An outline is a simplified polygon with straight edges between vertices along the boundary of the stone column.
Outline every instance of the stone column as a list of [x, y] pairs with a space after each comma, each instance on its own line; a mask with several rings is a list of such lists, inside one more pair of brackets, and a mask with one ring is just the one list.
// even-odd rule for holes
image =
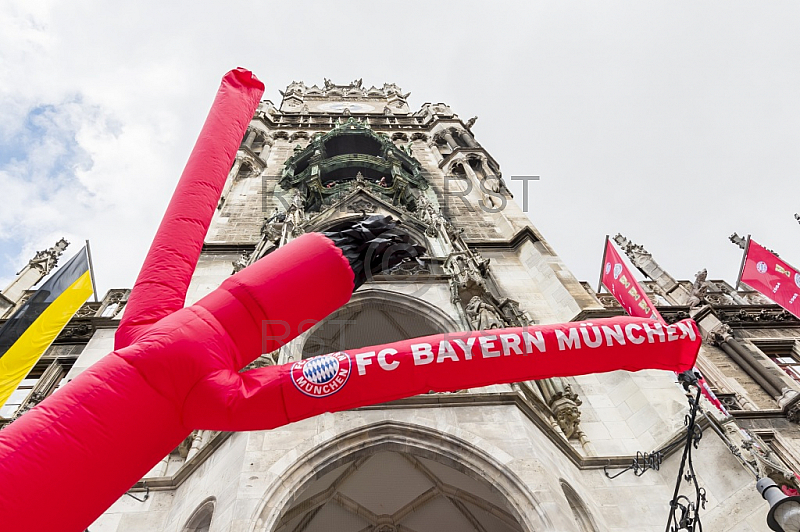
[[435, 142], [431, 142], [428, 146], [433, 154], [434, 158], [435, 162], [436, 160], [437, 165], [443, 161], [443, 157], [437, 146]]
[[733, 360], [771, 396], [777, 400], [783, 395], [784, 384], [776, 377], [768, 372], [766, 368], [761, 365], [732, 335], [729, 327], [723, 326], [712, 333], [712, 339], [715, 345], [719, 347]]
[[459, 135], [470, 148], [478, 148], [479, 145], [469, 131], [465, 130], [459, 130]]
[[269, 157], [274, 141], [269, 137], [265, 137], [264, 144], [260, 153], [259, 152], [259, 156], [265, 163], [268, 162]]
[[197, 430], [192, 435], [192, 443], [186, 458], [186, 461], [188, 461], [199, 452], [203, 445], [203, 433], [207, 431]]
[[252, 145], [256, 137], [257, 133], [256, 129], [248, 128], [247, 134], [242, 144], [248, 148], [252, 148]]
[[441, 132], [442, 136], [448, 144], [452, 150], [459, 146], [458, 143], [457, 143], [449, 130], [444, 130]]
[[500, 175], [496, 174], [491, 168], [488, 164], [488, 160], [486, 158], [482, 158], [480, 159], [481, 163], [481, 166], [485, 175], [489, 177], [493, 176], [499, 180], [500, 179]]

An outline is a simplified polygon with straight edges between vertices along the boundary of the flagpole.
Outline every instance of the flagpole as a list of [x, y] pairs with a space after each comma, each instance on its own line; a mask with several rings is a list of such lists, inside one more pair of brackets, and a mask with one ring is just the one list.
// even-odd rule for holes
[[85, 240], [90, 273], [92, 283], [94, 302], [96, 303], [98, 302], [97, 291], [97, 286], [94, 273], [92, 258], [90, 247], [90, 244], [88, 239]]
[[741, 278], [743, 274], [743, 270], [745, 266], [747, 255], [749, 250], [750, 240], [751, 235], [748, 233], [746, 240], [744, 252], [741, 263], [737, 280], [735, 287], [735, 290], [739, 291], [739, 287], [741, 283]]
[[600, 271], [600, 275], [597, 292], [599, 294], [602, 288], [603, 269], [604, 267], [607, 252], [609, 237], [608, 233], [605, 236], [603, 256], [602, 258]]

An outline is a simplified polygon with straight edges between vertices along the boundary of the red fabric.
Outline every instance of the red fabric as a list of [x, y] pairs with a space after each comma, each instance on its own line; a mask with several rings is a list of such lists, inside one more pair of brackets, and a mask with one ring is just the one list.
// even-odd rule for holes
[[641, 287], [623, 261], [610, 240], [607, 239], [601, 281], [614, 296], [629, 315], [633, 316], [656, 319], [664, 323], [664, 321]]
[[[208, 117], [178, 185], [129, 300], [116, 339], [116, 350], [0, 433], [0, 510], [2, 529], [34, 531], [39, 530], [82, 531], [117, 498], [185, 438], [190, 430], [180, 421], [183, 398], [192, 382], [213, 372], [213, 364], [239, 364], [260, 354], [261, 332], [257, 321], [268, 316], [261, 305], [272, 297], [287, 298], [282, 286], [297, 286], [301, 294], [308, 283], [294, 275], [333, 277], [334, 284], [326, 294], [304, 292], [320, 303], [303, 316], [321, 318], [348, 300], [352, 289], [352, 273], [338, 249], [322, 236], [308, 237], [281, 255], [289, 265], [306, 255], [316, 253], [318, 264], [308, 263], [291, 271], [275, 274], [275, 266], [266, 262], [234, 276], [202, 305], [180, 310], [218, 199], [241, 140], [263, 92], [263, 84], [247, 71], [239, 68], [225, 75]], [[270, 319], [285, 319], [296, 329], [302, 300], [287, 299], [288, 303], [270, 312]], [[237, 316], [242, 325], [236, 330], [238, 345], [229, 338], [223, 326], [237, 323]], [[198, 338], [204, 349], [195, 350]], [[219, 321], [208, 314], [219, 314]]]
[[747, 251], [741, 278], [741, 282], [745, 283], [761, 293], [794, 315], [800, 318], [800, 274], [797, 269], [787, 263], [762, 246], [751, 239]]
[[[12, 424], [0, 432], [0, 512], [3, 530], [81, 532], [195, 429], [205, 426], [227, 426], [229, 431], [262, 428], [286, 423], [280, 403], [280, 388], [258, 390], [261, 382], [237, 371], [264, 352], [272, 351], [350, 300], [353, 287], [353, 272], [338, 248], [327, 237], [314, 233], [302, 236], [223, 282], [219, 289], [192, 306], [176, 311], [143, 331], [135, 343], [112, 352]], [[311, 283], [309, 279], [325, 279], [325, 284]]]
[[[218, 430], [248, 430], [272, 428], [327, 412], [332, 412], [399, 399], [433, 391], [448, 391], [558, 376], [569, 376], [618, 370], [662, 369], [681, 372], [692, 368], [702, 341], [693, 320], [685, 320], [669, 326], [643, 318], [615, 317], [584, 322], [495, 330], [443, 334], [321, 356], [294, 363], [251, 370], [241, 375], [218, 374], [214, 380], [206, 380], [187, 397], [184, 414], [187, 425]], [[308, 377], [303, 371], [309, 364], [317, 364], [321, 371]], [[534, 339], [527, 343], [525, 334]]]
[[264, 91], [264, 85], [249, 71], [239, 68], [225, 75], [212, 106], [135, 283], [116, 334], [115, 349], [129, 345], [148, 326], [184, 306], [186, 292], [192, 277], [208, 228], [239, 146]]
[[667, 327], [640, 318], [612, 318], [588, 324], [575, 323], [499, 331], [448, 334], [382, 346], [370, 357], [370, 348], [240, 373], [241, 368], [262, 353], [272, 351], [348, 301], [353, 288], [353, 272], [337, 246], [320, 234], [306, 234], [223, 282], [218, 289], [189, 308], [182, 308], [187, 287], [234, 154], [263, 89], [248, 71], [238, 70], [227, 75], [139, 276], [116, 337], [116, 349], [0, 433], [0, 521], [4, 530], [81, 532], [194, 429], [247, 430], [274, 427], [321, 413], [405, 397], [433, 390], [451, 390], [505, 382], [622, 369], [660, 368], [681, 371], [691, 367], [701, 340], [691, 320]]

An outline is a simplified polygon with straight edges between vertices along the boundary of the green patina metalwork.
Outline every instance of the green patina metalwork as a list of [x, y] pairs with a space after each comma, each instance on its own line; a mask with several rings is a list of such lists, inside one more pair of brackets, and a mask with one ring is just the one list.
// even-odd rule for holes
[[413, 190], [426, 190], [429, 185], [421, 172], [421, 164], [402, 148], [396, 146], [388, 136], [374, 132], [366, 123], [352, 117], [325, 134], [315, 134], [304, 149], [296, 149], [294, 154], [285, 162], [280, 185], [285, 190], [298, 189], [305, 199], [305, 210], [316, 211], [331, 204], [357, 186], [366, 188], [390, 201], [395, 205], [400, 205], [413, 212], [416, 208], [416, 195]]

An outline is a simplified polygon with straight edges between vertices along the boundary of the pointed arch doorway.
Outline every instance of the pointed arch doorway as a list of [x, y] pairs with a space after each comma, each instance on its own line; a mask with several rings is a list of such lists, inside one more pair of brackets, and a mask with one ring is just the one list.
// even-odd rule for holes
[[[255, 516], [253, 532], [440, 532], [454, 530], [469, 532], [528, 532], [554, 530], [552, 523], [531, 491], [512, 471], [492, 457], [493, 447], [483, 450], [452, 435], [448, 430], [392, 421], [383, 421], [342, 433], [303, 453], [280, 475], [280, 479], [268, 489]], [[276, 506], [270, 501], [283, 501]]]
[[385, 450], [367, 454], [359, 453], [314, 481], [307, 484], [299, 495], [298, 502], [285, 511], [274, 532], [441, 532], [447, 530], [456, 530], [464, 532], [524, 532], [501, 496], [486, 481], [477, 479], [430, 456], [396, 450]]

